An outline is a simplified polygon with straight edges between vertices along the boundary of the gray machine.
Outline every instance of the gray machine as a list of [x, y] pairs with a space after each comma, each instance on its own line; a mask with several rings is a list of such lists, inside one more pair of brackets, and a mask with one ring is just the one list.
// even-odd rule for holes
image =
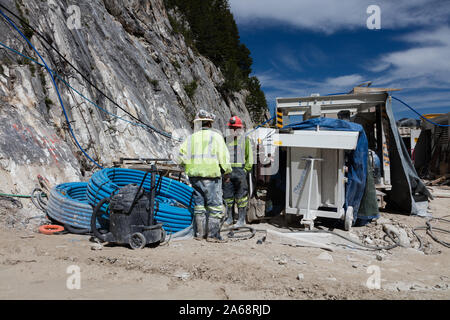
[[[291, 215], [302, 216], [301, 223], [310, 229], [314, 228], [314, 221], [316, 217], [325, 217], [345, 220], [345, 230], [351, 229], [353, 218], [353, 207], [348, 207], [347, 211], [344, 210], [345, 196], [346, 171], [344, 156], [345, 150], [355, 150], [359, 132], [328, 131], [322, 131], [318, 129], [310, 131], [300, 130], [283, 131], [274, 137], [274, 144], [287, 150], [286, 186], [286, 200], [285, 215]], [[277, 98], [277, 126], [280, 128], [289, 123], [291, 116], [303, 116], [303, 120], [321, 116], [336, 118], [344, 113], [349, 117], [360, 115], [377, 116], [376, 126], [371, 127], [379, 142], [377, 150], [382, 159], [382, 179], [377, 189], [390, 190], [390, 162], [387, 150], [386, 131], [386, 126], [381, 117], [388, 95], [386, 91], [391, 89], [369, 88], [357, 88], [349, 94], [330, 96], [321, 96], [316, 94], [309, 97], [291, 98]]]

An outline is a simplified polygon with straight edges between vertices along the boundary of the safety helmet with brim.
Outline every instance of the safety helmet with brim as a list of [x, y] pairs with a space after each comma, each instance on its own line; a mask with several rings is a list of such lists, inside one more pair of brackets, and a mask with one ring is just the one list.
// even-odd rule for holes
[[201, 121], [205, 121], [214, 122], [215, 120], [215, 115], [202, 109], [197, 114], [195, 120], [194, 118], [194, 122]]

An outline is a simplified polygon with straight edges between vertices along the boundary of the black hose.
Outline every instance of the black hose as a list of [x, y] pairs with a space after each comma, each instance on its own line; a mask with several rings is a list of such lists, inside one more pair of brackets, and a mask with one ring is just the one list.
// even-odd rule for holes
[[65, 230], [66, 230], [70, 233], [80, 235], [92, 235], [92, 233], [90, 229], [88, 229], [76, 228], [67, 224], [64, 225]]
[[31, 196], [31, 200], [34, 205], [41, 211], [45, 213], [47, 213], [47, 203], [42, 200], [42, 194], [44, 194], [42, 190], [38, 188], [36, 188], [32, 191]]
[[[256, 232], [257, 231], [253, 228], [248, 226], [245, 226], [241, 227], [232, 227], [220, 230], [220, 232], [226, 232], [228, 231], [227, 237], [230, 239], [241, 240], [247, 240], [251, 239], [255, 236]], [[250, 235], [238, 236], [234, 235], [238, 233], [243, 233], [245, 232], [250, 232]]]
[[47, 202], [43, 200], [43, 196], [44, 194], [47, 199], [48, 197], [48, 195], [42, 191], [43, 192], [38, 193], [38, 197], [37, 198], [38, 202], [43, 206], [41, 207], [47, 208]]
[[0, 196], [0, 200], [4, 200], [9, 201], [13, 204], [18, 208], [20, 209], [23, 208], [23, 204], [18, 200], [12, 197], [6, 196]]
[[439, 228], [432, 226], [431, 222], [436, 221], [440, 221], [448, 223], [450, 223], [450, 220], [444, 218], [449, 217], [450, 216], [445, 216], [441, 218], [432, 218], [427, 220], [426, 222], [426, 226], [416, 227], [418, 228], [413, 229], [414, 234], [416, 230], [425, 230], [428, 235], [436, 242], [448, 248], [450, 248], [450, 243], [439, 239], [434, 233], [433, 231], [436, 231], [442, 233], [450, 234], [450, 230]]
[[170, 225], [166, 224], [165, 227], [166, 225], [169, 229], [170, 230], [169, 239], [165, 239], [167, 238], [167, 232], [162, 228], [161, 227], [161, 232], [162, 232], [164, 236], [163, 235], [163, 240], [164, 241], [160, 242], [160, 246], [166, 245], [170, 245], [169, 244], [172, 238], [173, 231], [171, 229]]
[[412, 229], [412, 232], [416, 238], [417, 238], [419, 242], [419, 246], [418, 250], [421, 251], [422, 251], [423, 247], [423, 242], [419, 235], [416, 232], [414, 232], [420, 228], [414, 228], [416, 229]]
[[[136, 203], [138, 199], [137, 199], [141, 190], [145, 180], [149, 173], [150, 172], [146, 172], [142, 180], [136, 193], [132, 203], [129, 209], [128, 210], [127, 214], [130, 215], [131, 212], [136, 204]], [[152, 176], [153, 178], [153, 175]]]
[[438, 232], [450, 234], [450, 231], [444, 229], [433, 227], [430, 226], [428, 230], [427, 229], [427, 234], [435, 241], [440, 244], [448, 248], [450, 248], [450, 243], [448, 242], [443, 241], [437, 238], [433, 232], [433, 230], [437, 231]]
[[101, 208], [105, 203], [110, 201], [110, 198], [104, 198], [97, 204], [93, 211], [91, 218], [91, 231], [94, 235], [96, 237], [103, 242], [106, 241], [106, 235], [99, 232], [96, 225], [97, 217], [98, 213], [101, 212]]

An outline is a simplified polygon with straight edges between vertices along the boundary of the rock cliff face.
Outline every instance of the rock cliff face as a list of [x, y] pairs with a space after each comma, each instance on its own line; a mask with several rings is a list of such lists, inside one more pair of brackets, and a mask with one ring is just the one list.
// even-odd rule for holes
[[[105, 0], [83, 1], [1, 0], [2, 4], [27, 20], [59, 50], [61, 54], [118, 104], [136, 117], [160, 130], [171, 133], [179, 129], [191, 129], [191, 123], [197, 110], [203, 108], [217, 114], [216, 129], [223, 129], [232, 112], [241, 115], [248, 125], [252, 123], [244, 104], [246, 92], [237, 92], [230, 98], [223, 98], [217, 89], [225, 80], [221, 72], [210, 60], [195, 53], [185, 42], [182, 36], [173, 32], [162, 0]], [[63, 113], [49, 75], [44, 68], [0, 47], [0, 191], [30, 193], [39, 173], [54, 183], [83, 180], [84, 169], [92, 166], [81, 153], [70, 135]], [[166, 157], [176, 145], [174, 141], [141, 126], [129, 122], [136, 122], [91, 86], [62, 59], [34, 34], [30, 39], [52, 70], [91, 102], [83, 98], [58, 79], [57, 83], [73, 130], [81, 145], [88, 154], [104, 166], [109, 166], [121, 157]], [[40, 59], [18, 34], [0, 17], [0, 42], [36, 60]], [[96, 107], [94, 103], [100, 107], [129, 121], [119, 120]], [[22, 29], [20, 22], [11, 16], [12, 20]]]

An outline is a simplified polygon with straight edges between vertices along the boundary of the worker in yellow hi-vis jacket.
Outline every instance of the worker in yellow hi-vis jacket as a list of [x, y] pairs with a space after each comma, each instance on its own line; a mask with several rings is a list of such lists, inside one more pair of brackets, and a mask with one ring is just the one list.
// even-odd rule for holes
[[233, 219], [234, 205], [236, 202], [238, 209], [238, 219], [234, 227], [242, 227], [245, 223], [249, 198], [249, 191], [247, 179], [247, 174], [252, 170], [253, 164], [253, 157], [251, 143], [250, 139], [245, 136], [242, 120], [237, 116], [232, 116], [228, 122], [229, 134], [226, 138], [227, 145], [230, 155], [230, 159], [232, 168], [232, 172], [229, 180], [224, 182], [223, 187], [224, 200], [227, 207], [227, 218], [224, 224], [229, 225], [233, 225]]
[[[185, 167], [185, 171], [194, 190], [193, 198], [195, 202], [194, 211], [194, 216], [195, 238], [199, 240], [207, 236], [207, 240], [214, 241], [222, 241], [220, 234], [221, 221], [223, 214], [222, 171], [224, 174], [224, 179], [227, 180], [232, 170], [229, 157], [229, 153], [223, 137], [220, 133], [212, 129], [212, 123], [216, 117], [205, 110], [200, 110], [197, 115], [193, 125], [199, 129], [186, 139], [181, 146], [179, 153], [178, 162]], [[206, 230], [206, 223], [208, 215], [208, 230]]]

